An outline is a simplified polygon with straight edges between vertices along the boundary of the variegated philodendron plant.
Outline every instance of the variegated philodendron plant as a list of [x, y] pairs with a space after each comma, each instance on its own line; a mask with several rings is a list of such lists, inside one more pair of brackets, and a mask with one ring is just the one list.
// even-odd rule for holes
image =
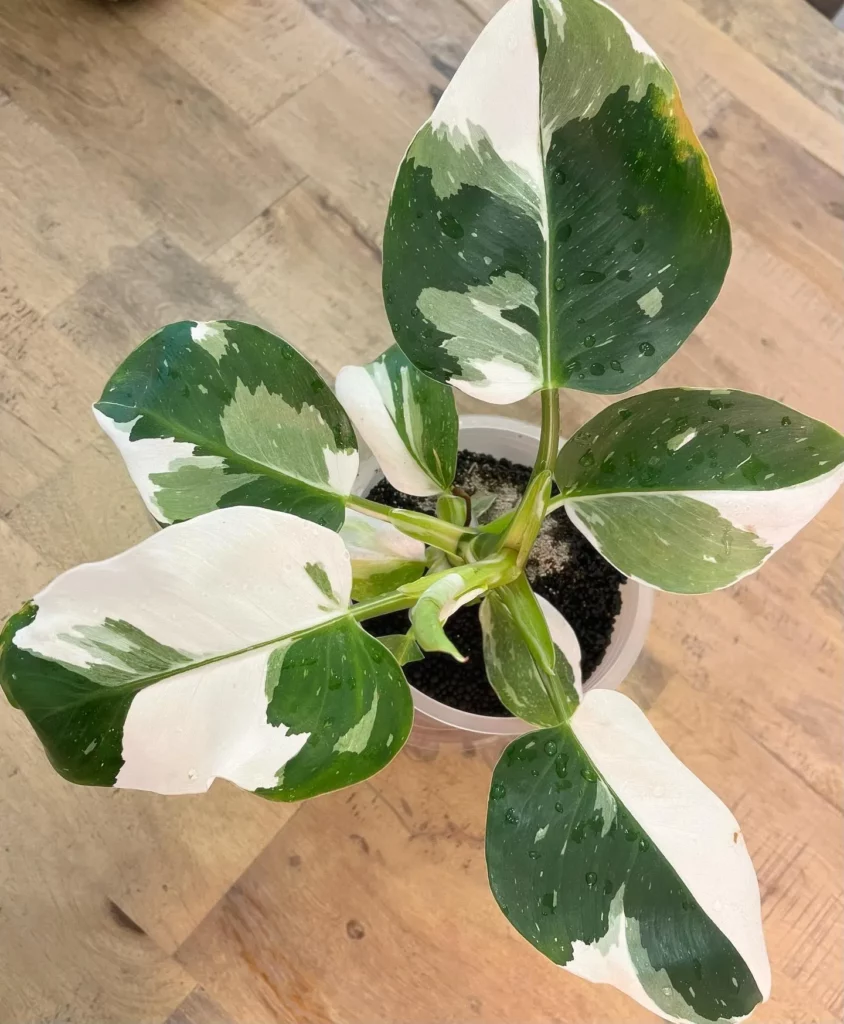
[[[334, 394], [303, 356], [264, 329], [233, 321], [175, 323], [148, 338], [115, 372], [94, 410], [121, 453], [149, 511], [167, 528], [115, 558], [61, 574], [8, 622], [2, 637], [0, 676], [7, 699], [29, 718], [58, 773], [74, 783], [199, 794], [219, 776], [272, 800], [297, 801], [363, 780], [388, 764], [408, 738], [414, 710], [401, 665], [431, 650], [460, 656], [442, 628], [455, 608], [479, 600], [488, 678], [509, 710], [536, 728], [511, 743], [493, 772], [485, 853], [493, 895], [514, 927], [553, 962], [585, 978], [614, 985], [665, 1019], [690, 1022], [739, 1020], [768, 996], [770, 983], [756, 879], [739, 826], [727, 808], [673, 756], [637, 707], [619, 692], [581, 692], [579, 653], [570, 631], [549, 628], [522, 570], [544, 517], [560, 505], [603, 556], [629, 577], [658, 589], [691, 595], [726, 587], [755, 570], [823, 506], [844, 476], [844, 438], [824, 424], [764, 397], [733, 390], [662, 388], [614, 402], [559, 447], [559, 389], [618, 395], [646, 381], [682, 344], [716, 298], [730, 259], [730, 230], [710, 164], [683, 111], [674, 79], [641, 36], [599, 0], [509, 0], [480, 36], [400, 165], [384, 232], [385, 305], [397, 344], [367, 366], [341, 369]], [[452, 493], [459, 430], [453, 388], [498, 405], [542, 393], [542, 434], [533, 477], [516, 511], [483, 526], [466, 498]], [[368, 444], [393, 486], [408, 494], [438, 496], [437, 517], [383, 506], [355, 493], [359, 437]], [[400, 608], [410, 610], [410, 633], [375, 640], [362, 621]]]

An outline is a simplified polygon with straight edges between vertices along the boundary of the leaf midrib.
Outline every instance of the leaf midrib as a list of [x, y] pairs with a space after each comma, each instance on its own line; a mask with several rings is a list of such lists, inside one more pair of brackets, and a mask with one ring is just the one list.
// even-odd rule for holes
[[[230, 463], [237, 463], [254, 473], [275, 478], [284, 483], [294, 482], [303, 485], [318, 494], [330, 498], [343, 500], [348, 496], [338, 491], [328, 490], [310, 481], [290, 473], [285, 473], [275, 468], [249, 458], [231, 449], [227, 450], [215, 442], [200, 436], [198, 440], [188, 436], [183, 442], [179, 438], [180, 431], [176, 425], [156, 412], [137, 406], [130, 408], [115, 402], [100, 401], [94, 406], [100, 411], [106, 412], [106, 406], [131, 412], [136, 412], [141, 416], [146, 417], [167, 430], [174, 441], [191, 444], [196, 448], [206, 449], [209, 453]], [[202, 457], [194, 452], [194, 457]], [[346, 452], [351, 449], [341, 449]]]
[[[135, 693], [149, 686], [169, 678], [191, 672], [219, 662], [231, 659], [286, 641], [294, 642], [348, 617], [349, 621], [356, 621], [347, 608], [343, 613], [296, 631], [262, 641], [242, 648], [178, 666], [168, 670], [139, 678], [116, 686], [105, 686], [97, 684], [79, 700], [68, 702], [54, 708], [45, 716], [46, 718], [102, 700], [121, 695]], [[43, 658], [36, 652], [26, 648], [19, 649], [40, 660], [54, 660]], [[75, 666], [63, 663], [71, 671], [77, 669], [84, 672], [85, 666]]]

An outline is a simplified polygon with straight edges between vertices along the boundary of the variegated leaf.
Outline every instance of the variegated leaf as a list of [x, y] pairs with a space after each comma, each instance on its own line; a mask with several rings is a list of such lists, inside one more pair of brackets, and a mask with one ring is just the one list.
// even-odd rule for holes
[[[482, 602], [479, 615], [483, 636], [483, 654], [487, 678], [503, 704], [513, 715], [535, 725], [557, 725], [567, 716], [558, 709], [548, 690], [554, 688], [570, 714], [582, 695], [581, 651], [573, 629], [549, 603], [533, 594], [525, 578], [521, 577], [522, 586], [514, 584], [491, 591]], [[536, 647], [548, 647], [546, 658], [536, 656]]]
[[563, 386], [600, 393], [623, 392], [651, 376], [690, 334], [718, 294], [730, 257], [730, 231], [710, 165], [687, 119], [672, 76], [639, 33], [599, 0], [509, 0], [488, 24], [458, 70], [431, 117], [411, 143], [396, 180], [385, 231], [383, 283], [387, 311], [397, 343], [420, 370], [494, 404], [514, 402], [541, 388]]
[[491, 888], [502, 910], [519, 932], [555, 963], [588, 980], [612, 984], [648, 1009], [672, 1021], [726, 1023], [744, 1018], [770, 994], [770, 971], [762, 929], [758, 885], [739, 825], [721, 801], [672, 754], [634, 703], [617, 692], [598, 690], [588, 693], [568, 724], [527, 734], [510, 744], [494, 771], [488, 812], [486, 854]]
[[426, 549], [423, 543], [407, 536], [388, 523], [379, 521], [349, 508], [340, 535], [351, 556], [353, 578], [352, 597], [357, 601], [373, 598], [419, 578], [426, 570]]
[[434, 651], [449, 654], [457, 660], [463, 662], [467, 660], [447, 636], [443, 627], [448, 618], [461, 607], [483, 594], [484, 588], [469, 582], [456, 570], [452, 572], [446, 571], [425, 590], [411, 610], [410, 614], [415, 640], [424, 651]]
[[159, 533], [113, 559], [81, 566], [61, 575], [6, 625], [0, 646], [0, 678], [7, 696], [28, 716], [56, 769], [71, 782], [149, 790], [166, 794], [203, 792], [217, 776], [274, 799], [295, 800], [359, 781], [383, 767], [404, 744], [413, 718], [409, 690], [394, 657], [348, 613], [351, 579], [349, 555], [337, 534], [288, 514], [246, 506], [214, 511]]
[[367, 366], [345, 366], [336, 377], [335, 391], [360, 435], [373, 452], [389, 482], [397, 489], [407, 494], [422, 496], [438, 494], [451, 486], [456, 468], [458, 421], [453, 391], [417, 370], [407, 359], [395, 344]]
[[449, 654], [459, 661], [466, 660], [445, 633], [443, 627], [448, 618], [461, 607], [472, 602], [489, 590], [514, 582], [520, 575], [514, 551], [505, 549], [484, 559], [448, 568], [399, 588], [405, 595], [416, 599], [410, 613], [414, 637], [423, 651], [436, 651]]
[[116, 444], [151, 514], [162, 523], [180, 522], [215, 509], [239, 505], [255, 505], [292, 513], [337, 530], [344, 521], [344, 498], [351, 490], [359, 466], [355, 435], [346, 414], [316, 370], [288, 344], [263, 329], [235, 321], [199, 322], [185, 321], [164, 327], [138, 347], [115, 372], [94, 408], [97, 421]]
[[380, 642], [392, 653], [399, 665], [403, 665], [424, 660], [424, 655], [413, 637], [412, 631], [405, 634], [391, 634], [379, 637]]
[[612, 405], [588, 422], [560, 451], [555, 472], [569, 517], [609, 561], [630, 577], [660, 589], [684, 593], [699, 593], [725, 587], [754, 571], [822, 508], [844, 480], [844, 438], [830, 427], [770, 399], [740, 391], [671, 388], [649, 392]]

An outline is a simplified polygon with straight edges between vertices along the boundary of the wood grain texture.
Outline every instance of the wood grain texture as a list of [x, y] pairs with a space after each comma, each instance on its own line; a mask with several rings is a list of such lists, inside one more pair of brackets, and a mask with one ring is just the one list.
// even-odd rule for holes
[[[134, 0], [0, 0], [0, 615], [7, 615], [63, 568], [118, 552], [153, 529], [119, 458], [94, 428], [89, 408], [116, 363], [161, 323], [186, 317], [236, 316], [275, 328], [331, 376], [345, 363], [371, 359], [391, 340], [380, 297], [381, 234], [397, 160], [498, 0]], [[554, 968], [510, 930], [487, 892], [482, 845], [485, 796], [496, 746], [430, 748], [420, 738], [372, 783], [297, 808], [272, 805], [219, 782], [204, 800], [71, 788], [55, 776], [19, 713], [0, 707], [0, 1023], [5, 1024], [494, 1024], [636, 1024], [654, 1019], [620, 994], [587, 984]], [[704, 599], [659, 596], [646, 650], [625, 685], [679, 756], [736, 811], [758, 870], [774, 977], [774, 997], [755, 1017], [770, 1024], [832, 1024], [844, 1018], [844, 848], [842, 826], [842, 506], [840, 498], [756, 576]], [[734, 260], [718, 303], [680, 352], [647, 387], [683, 384], [741, 387], [769, 394], [843, 428], [844, 208], [841, 35], [800, 0], [617, 0], [617, 6], [667, 59], [713, 162], [734, 224]], [[563, 432], [570, 433], [608, 400], [574, 392], [563, 403]], [[492, 412], [537, 420], [536, 398]], [[461, 395], [463, 410], [491, 411]]]

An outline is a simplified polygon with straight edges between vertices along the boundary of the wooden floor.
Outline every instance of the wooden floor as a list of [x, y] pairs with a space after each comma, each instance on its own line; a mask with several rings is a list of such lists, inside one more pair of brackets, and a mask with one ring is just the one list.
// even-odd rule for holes
[[[407, 143], [499, 0], [0, 0], [0, 614], [6, 616], [61, 569], [115, 553], [149, 533], [149, 521], [114, 451], [96, 429], [88, 408], [112, 368], [151, 330], [172, 319], [236, 316], [270, 326], [326, 369], [372, 357], [390, 341], [379, 292], [381, 226], [394, 170]], [[206, 799], [72, 788], [53, 774], [20, 715], [0, 707], [0, 1024], [445, 1024], [624, 1024], [654, 1019], [624, 997], [559, 972], [510, 930], [486, 889], [482, 837], [491, 750], [409, 750], [372, 783], [300, 807], [275, 806], [219, 782]], [[660, 595], [646, 652], [626, 685], [680, 757], [727, 801], [740, 819], [760, 877], [775, 995], [755, 1019], [782, 1024], [831, 1024], [844, 1019], [844, 910], [841, 505], [838, 501], [759, 574], [729, 591], [691, 600]], [[674, 67], [691, 117], [711, 154], [734, 225], [734, 261], [718, 305], [655, 383], [732, 386], [765, 392], [843, 428], [844, 36], [801, 0], [620, 0], [617, 5]], [[575, 392], [565, 396], [564, 430], [571, 431], [601, 401]], [[528, 402], [503, 412], [533, 418], [536, 403]]]

